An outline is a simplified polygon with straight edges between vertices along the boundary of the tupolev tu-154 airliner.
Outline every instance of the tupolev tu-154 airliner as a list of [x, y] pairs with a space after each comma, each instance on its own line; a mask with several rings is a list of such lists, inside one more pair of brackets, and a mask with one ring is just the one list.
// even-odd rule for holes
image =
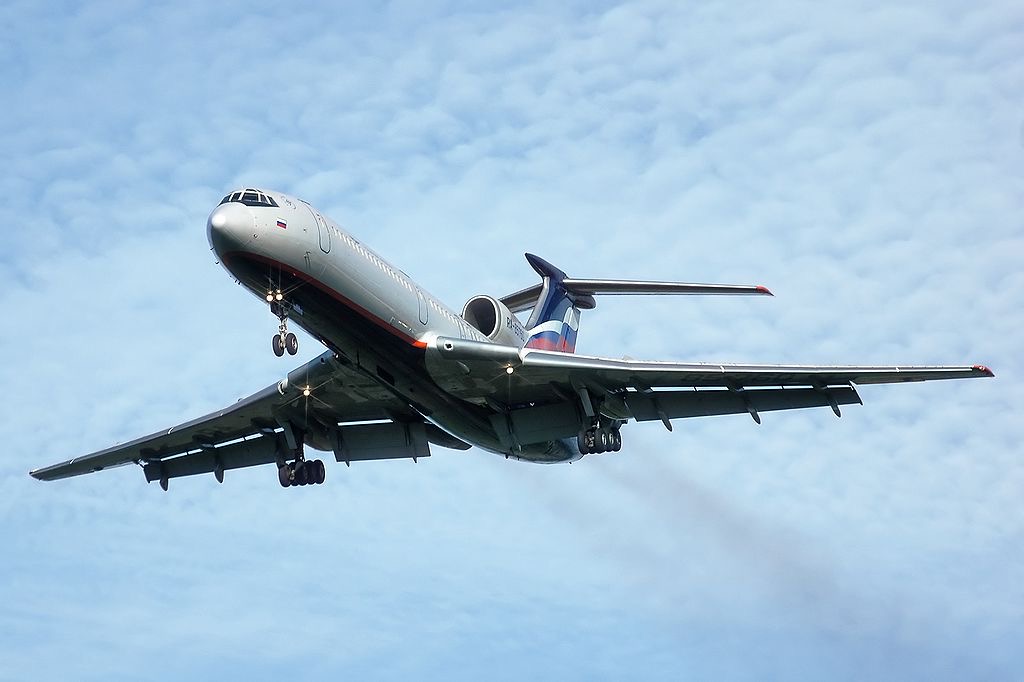
[[[658, 362], [575, 355], [581, 311], [595, 308], [597, 296], [631, 294], [772, 295], [766, 287], [574, 278], [536, 255], [525, 255], [541, 282], [503, 297], [473, 296], [458, 315], [356, 238], [302, 200], [278, 192], [249, 188], [230, 192], [211, 213], [206, 224], [210, 246], [225, 269], [280, 319], [271, 344], [276, 356], [295, 355], [299, 344], [288, 323], [299, 325], [328, 349], [279, 381], [222, 410], [132, 441], [29, 472], [39, 480], [55, 480], [131, 463], [142, 466], [147, 482], [158, 481], [165, 491], [171, 478], [211, 472], [222, 483], [225, 470], [274, 463], [282, 487], [324, 483], [324, 461], [306, 458], [308, 450], [332, 452], [337, 462], [429, 457], [431, 444], [463, 451], [473, 446], [513, 459], [541, 463], [572, 462], [587, 454], [617, 451], [622, 447], [621, 427], [629, 421], [660, 421], [671, 432], [673, 418], [746, 413], [758, 424], [764, 411], [828, 406], [839, 417], [841, 406], [860, 402], [857, 385], [994, 376], [985, 366], [820, 366]], [[530, 311], [524, 324], [517, 315]]]

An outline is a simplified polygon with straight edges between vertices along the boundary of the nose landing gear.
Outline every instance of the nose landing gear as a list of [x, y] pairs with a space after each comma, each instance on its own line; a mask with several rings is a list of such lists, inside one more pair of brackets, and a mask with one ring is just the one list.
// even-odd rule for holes
[[272, 338], [272, 348], [275, 356], [282, 357], [286, 351], [290, 355], [295, 355], [298, 350], [298, 340], [294, 333], [288, 332], [287, 327], [288, 315], [283, 292], [279, 289], [267, 292], [266, 299], [270, 304], [271, 310], [279, 319], [279, 330]]
[[282, 357], [286, 350], [289, 355], [296, 355], [298, 348], [298, 341], [295, 334], [287, 331], [286, 322], [282, 320], [278, 333], [272, 337], [272, 348], [276, 356]]

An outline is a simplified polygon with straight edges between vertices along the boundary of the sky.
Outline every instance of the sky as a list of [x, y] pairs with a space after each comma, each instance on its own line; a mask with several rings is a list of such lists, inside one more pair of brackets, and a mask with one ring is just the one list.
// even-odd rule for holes
[[[5, 102], [0, 118], [6, 227], [0, 231], [0, 296], [9, 326], [1, 341], [5, 456], [0, 459], [0, 680], [337, 679], [1019, 679], [1024, 668], [1024, 435], [1021, 342], [1024, 337], [1024, 60], [1024, 11], [1018, 2], [779, 2], [355, 3], [8, 2], [0, 5]], [[536, 282], [521, 253], [535, 252], [574, 276], [763, 284], [775, 298], [611, 298], [584, 315], [577, 352], [649, 359], [799, 363], [977, 364], [992, 366], [996, 380], [862, 387], [863, 406], [766, 414], [760, 427], [744, 415], [627, 426], [623, 451], [558, 466], [532, 466], [483, 453], [435, 450], [429, 460], [328, 464], [327, 485], [282, 491], [271, 466], [174, 481], [165, 494], [134, 466], [52, 483], [35, 482], [26, 472], [204, 414], [279, 380], [297, 363], [269, 351], [275, 318], [216, 264], [205, 236], [205, 219], [224, 193], [246, 184], [304, 197], [456, 310], [474, 294], [504, 295]], [[321, 351], [303, 334], [298, 361]]]

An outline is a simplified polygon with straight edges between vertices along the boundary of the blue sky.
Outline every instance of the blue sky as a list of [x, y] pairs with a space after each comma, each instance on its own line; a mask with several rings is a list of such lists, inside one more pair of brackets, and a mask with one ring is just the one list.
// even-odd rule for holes
[[[0, 8], [7, 35], [0, 48], [6, 98], [0, 131], [8, 225], [0, 234], [4, 310], [5, 457], [0, 462], [0, 516], [7, 531], [0, 578], [0, 679], [363, 678], [524, 679], [1008, 679], [1024, 668], [1024, 464], [1020, 344], [1024, 333], [1022, 194], [1024, 175], [1024, 11], [1013, 2], [794, 3], [790, 2], [441, 4], [377, 3], [362, 9], [260, 3], [7, 3]], [[178, 481], [166, 495], [131, 467], [51, 484], [30, 480], [26, 471], [203, 414], [276, 381], [291, 367], [269, 353], [275, 319], [215, 264], [204, 234], [205, 218], [224, 192], [243, 183], [280, 189], [309, 200], [455, 308], [477, 292], [501, 295], [534, 283], [521, 252], [534, 251], [574, 275], [767, 284], [775, 299], [609, 299], [583, 320], [578, 352], [642, 358], [766, 362], [990, 364], [997, 380], [863, 388], [864, 407], [766, 415], [761, 427], [742, 416], [628, 427], [624, 452], [551, 468], [512, 463], [485, 453], [437, 451], [427, 461], [329, 465], [327, 486], [283, 492], [271, 467]], [[316, 342], [304, 336], [301, 357], [316, 355]]]

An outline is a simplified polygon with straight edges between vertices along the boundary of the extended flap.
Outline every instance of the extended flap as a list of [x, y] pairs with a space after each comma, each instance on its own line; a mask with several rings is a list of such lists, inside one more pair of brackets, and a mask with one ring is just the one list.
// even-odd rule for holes
[[429, 457], [430, 452], [425, 425], [421, 423], [399, 423], [391, 422], [338, 427], [334, 452], [337, 461], [342, 462], [373, 460]]

